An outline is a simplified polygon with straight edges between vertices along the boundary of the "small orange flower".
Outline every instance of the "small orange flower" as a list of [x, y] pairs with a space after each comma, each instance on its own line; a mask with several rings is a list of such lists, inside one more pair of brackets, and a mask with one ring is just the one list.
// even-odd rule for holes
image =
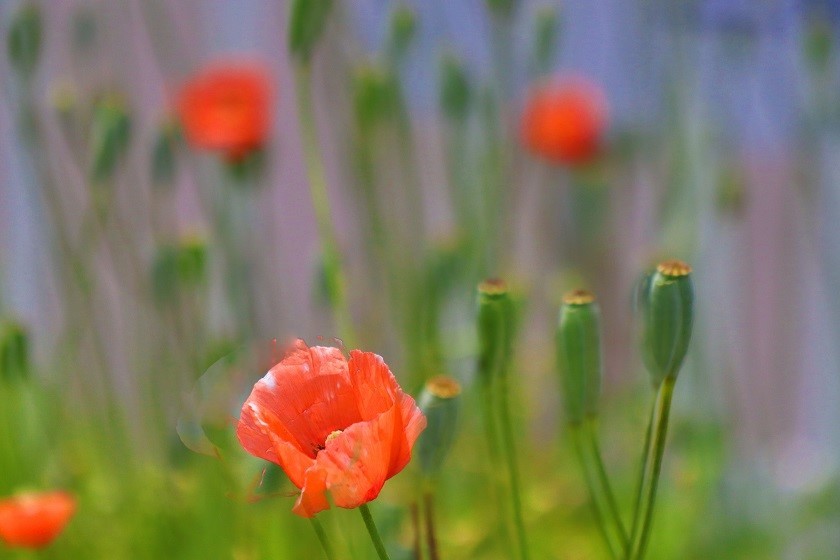
[[591, 161], [599, 152], [608, 117], [607, 101], [601, 89], [595, 84], [584, 78], [566, 76], [549, 81], [537, 86], [531, 91], [524, 110], [521, 133], [524, 144], [533, 153], [555, 163], [578, 165]]
[[52, 542], [64, 528], [76, 510], [76, 500], [69, 494], [61, 491], [35, 494], [23, 494], [0, 501], [0, 539], [11, 547], [40, 548], [46, 546]]
[[268, 72], [262, 67], [253, 63], [246, 64], [218, 63], [193, 76], [182, 88], [178, 100], [178, 110], [187, 140], [197, 148], [220, 151], [231, 161], [235, 161], [264, 145], [268, 137], [272, 119], [272, 89]]
[[412, 397], [404, 393], [381, 357], [373, 353], [353, 350], [348, 361], [338, 349], [330, 347], [309, 347], [299, 338], [283, 359], [258, 381], [243, 406], [236, 433], [244, 448], [253, 455], [278, 464], [301, 491], [293, 512], [306, 518], [328, 508], [327, 491], [338, 507], [355, 508], [376, 498], [386, 480], [400, 472], [409, 462], [415, 441], [426, 425], [426, 419]]

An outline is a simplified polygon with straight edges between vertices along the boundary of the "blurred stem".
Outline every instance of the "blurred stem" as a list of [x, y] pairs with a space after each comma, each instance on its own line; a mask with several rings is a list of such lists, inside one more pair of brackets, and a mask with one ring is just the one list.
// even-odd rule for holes
[[510, 390], [508, 381], [509, 375], [508, 356], [501, 365], [498, 377], [499, 387], [497, 393], [500, 418], [502, 446], [506, 461], [509, 481], [514, 520], [520, 552], [521, 560], [528, 560], [529, 556], [521, 500], [521, 493], [513, 429], [509, 403]]
[[666, 377], [661, 384], [657, 392], [656, 399], [652, 410], [641, 475], [634, 517], [629, 560], [640, 560], [644, 557], [650, 534], [657, 490], [666, 440], [669, 416], [675, 378], [671, 377]]
[[607, 506], [608, 518], [612, 524], [612, 528], [615, 533], [615, 537], [620, 541], [622, 553], [626, 556], [629, 546], [629, 537], [620, 516], [619, 510], [600, 451], [597, 429], [597, 417], [591, 416], [585, 420], [584, 428], [585, 434], [596, 472], [599, 493], [603, 496]]
[[380, 560], [391, 560], [382, 541], [367, 504], [362, 504], [359, 508], [367, 529]]
[[599, 495], [595, 478], [587, 460], [586, 448], [583, 440], [584, 438], [580, 424], [571, 424], [570, 427], [574, 449], [579, 463], [590, 498], [593, 513], [595, 517], [599, 531], [612, 559], [616, 560], [620, 557], [620, 553], [610, 535], [605, 518], [603, 508], [603, 504], [598, 500]]
[[345, 345], [352, 348], [356, 346], [356, 339], [346, 294], [346, 279], [331, 214], [323, 158], [317, 134], [311, 84], [311, 67], [309, 63], [302, 63], [296, 67], [297, 98], [303, 145], [310, 187], [310, 193], [313, 205], [324, 258], [324, 268], [327, 279], [336, 325]]
[[315, 517], [311, 517], [310, 520], [314, 530], [328, 560], [335, 560], [335, 557], [332, 546], [325, 531], [319, 520]]
[[423, 560], [424, 557], [422, 552], [421, 537], [422, 529], [418, 501], [413, 501], [410, 507], [410, 512], [412, 521], [413, 535], [413, 548], [414, 560]]
[[570, 423], [569, 427], [580, 467], [589, 493], [593, 509], [600, 531], [611, 556], [615, 559], [625, 557], [628, 551], [628, 538], [618, 510], [617, 504], [611, 489], [608, 478], [601, 456], [597, 440], [595, 418], [589, 418], [583, 423]]
[[434, 517], [434, 498], [433, 489], [428, 488], [424, 493], [424, 512], [426, 532], [426, 541], [429, 553], [429, 560], [439, 560], [439, 556]]

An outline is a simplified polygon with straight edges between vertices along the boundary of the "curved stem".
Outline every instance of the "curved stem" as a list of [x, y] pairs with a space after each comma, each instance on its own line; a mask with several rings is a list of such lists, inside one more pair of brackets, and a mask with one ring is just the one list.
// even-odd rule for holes
[[346, 294], [346, 282], [335, 230], [333, 225], [329, 200], [323, 159], [318, 138], [312, 98], [311, 77], [311, 68], [308, 63], [296, 66], [297, 98], [302, 138], [311, 196], [323, 253], [323, 263], [337, 329], [346, 346], [351, 348], [356, 346], [354, 331]]
[[328, 560], [335, 560], [335, 556], [330, 542], [320, 522], [315, 516], [309, 519], [318, 538]]
[[391, 560], [385, 548], [374, 522], [367, 504], [363, 504], [358, 508], [364, 520], [367, 529], [378, 555], [380, 560]]
[[675, 379], [670, 377], [665, 379], [659, 387], [651, 418], [651, 422], [639, 489], [639, 495], [629, 557], [630, 560], [643, 560], [651, 528], [657, 488], [659, 480], [667, 433], [669, 415]]

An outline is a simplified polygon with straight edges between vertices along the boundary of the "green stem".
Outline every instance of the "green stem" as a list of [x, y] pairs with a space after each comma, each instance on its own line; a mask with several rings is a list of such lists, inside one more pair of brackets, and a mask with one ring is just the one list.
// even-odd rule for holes
[[598, 440], [596, 419], [590, 416], [585, 423], [585, 434], [596, 473], [596, 480], [599, 492], [606, 504], [607, 518], [610, 522], [616, 537], [620, 543], [623, 555], [627, 554], [629, 547], [629, 537], [622, 521], [617, 502], [613, 493], [601, 454]]
[[669, 415], [675, 379], [669, 376], [663, 381], [658, 390], [652, 413], [639, 488], [638, 500], [634, 519], [629, 560], [643, 560], [650, 534], [656, 495], [659, 480], [667, 433]]
[[529, 556], [528, 551], [525, 527], [522, 510], [520, 485], [513, 430], [508, 397], [510, 392], [508, 385], [509, 372], [507, 364], [503, 364], [499, 373], [499, 386], [498, 395], [502, 442], [508, 473], [514, 520], [520, 552], [521, 560], [528, 560]]
[[612, 559], [616, 560], [620, 557], [619, 550], [610, 535], [604, 515], [602, 502], [598, 498], [599, 494], [593, 474], [592, 470], [589, 466], [583, 440], [583, 436], [580, 424], [570, 424], [570, 431], [572, 438], [573, 444], [589, 495], [593, 513], [596, 520], [599, 531]]
[[364, 520], [367, 529], [378, 555], [381, 560], [391, 560], [385, 548], [374, 522], [367, 504], [363, 504], [358, 508]]
[[335, 560], [335, 557], [332, 546], [324, 529], [320, 522], [315, 516], [309, 519], [318, 538], [328, 560]]
[[311, 82], [311, 68], [309, 64], [303, 63], [296, 67], [297, 97], [303, 145], [310, 187], [310, 193], [315, 213], [319, 236], [321, 241], [326, 275], [337, 328], [346, 346], [351, 348], [356, 346], [354, 330], [346, 294], [346, 278], [343, 271], [336, 233], [333, 225], [327, 188], [326, 177], [315, 120]]

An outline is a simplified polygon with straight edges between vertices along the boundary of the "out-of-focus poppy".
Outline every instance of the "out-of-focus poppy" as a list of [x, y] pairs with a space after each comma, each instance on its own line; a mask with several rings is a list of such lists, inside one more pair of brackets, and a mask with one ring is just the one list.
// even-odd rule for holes
[[252, 151], [263, 146], [267, 140], [272, 122], [272, 88], [268, 71], [255, 63], [215, 63], [191, 78], [183, 85], [178, 98], [177, 107], [187, 141], [197, 148], [221, 151], [229, 161], [238, 161]]
[[40, 548], [48, 545], [58, 536], [76, 511], [76, 499], [66, 492], [58, 492], [20, 494], [0, 501], [0, 539], [10, 547]]
[[373, 353], [353, 350], [348, 361], [338, 349], [330, 347], [309, 347], [301, 340], [296, 340], [284, 358], [257, 382], [242, 408], [236, 434], [248, 453], [280, 465], [301, 493], [292, 511], [304, 517], [310, 517], [330, 507], [327, 492], [338, 507], [355, 508], [376, 498], [387, 479], [401, 471], [409, 462], [415, 441], [426, 425], [426, 419], [412, 397], [404, 393], [381, 357]]
[[608, 105], [603, 91], [594, 83], [580, 76], [566, 76], [553, 79], [536, 86], [529, 94], [522, 118], [521, 135], [526, 148], [535, 154], [554, 163], [570, 165], [578, 165], [590, 162], [599, 152], [608, 119]]

